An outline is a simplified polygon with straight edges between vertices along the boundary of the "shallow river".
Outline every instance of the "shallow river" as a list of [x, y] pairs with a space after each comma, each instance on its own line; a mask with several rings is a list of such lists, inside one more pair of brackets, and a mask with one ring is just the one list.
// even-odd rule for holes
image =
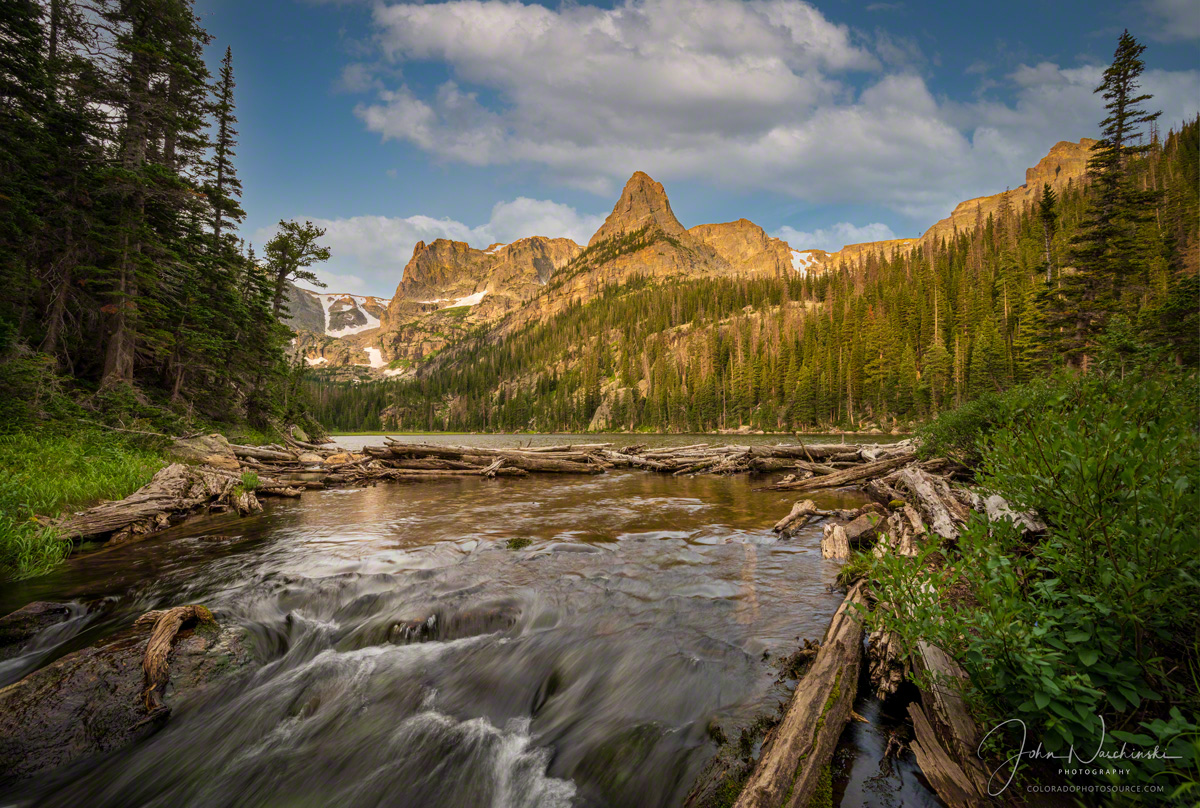
[[[831, 590], [839, 563], [820, 558], [818, 527], [779, 542], [769, 527], [789, 509], [795, 495], [752, 491], [764, 478], [676, 477], [618, 470], [604, 475], [454, 480], [305, 493], [300, 501], [268, 500], [264, 512], [248, 518], [214, 517], [188, 523], [147, 541], [73, 560], [56, 574], [8, 587], [0, 595], [0, 614], [35, 600], [75, 600], [80, 615], [40, 637], [24, 656], [0, 664], [0, 687], [58, 656], [126, 625], [147, 609], [197, 602], [248, 628], [261, 668], [178, 704], [167, 727], [133, 746], [37, 782], [16, 796], [20, 803], [103, 806], [530, 806], [678, 806], [712, 752], [711, 726], [727, 732], [782, 704], [792, 683], [780, 680], [777, 658], [796, 649], [798, 638], [819, 639], [842, 596]], [[933, 804], [906, 768], [883, 780], [879, 799], [867, 796], [876, 760], [846, 785], [843, 805]], [[854, 507], [863, 501], [853, 491], [814, 496], [822, 507]], [[864, 754], [869, 759], [876, 741], [856, 728]], [[485, 436], [442, 440], [480, 445]], [[513, 539], [529, 539], [528, 547], [508, 549]], [[346, 438], [344, 446], [381, 440]]]

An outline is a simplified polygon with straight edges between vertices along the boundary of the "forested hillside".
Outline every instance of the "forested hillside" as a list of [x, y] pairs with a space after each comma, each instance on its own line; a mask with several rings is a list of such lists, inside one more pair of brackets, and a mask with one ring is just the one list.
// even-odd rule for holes
[[1005, 390], [1061, 365], [1085, 367], [1101, 343], [1156, 344], [1185, 365], [1197, 362], [1197, 239], [1200, 126], [1195, 119], [1163, 138], [1148, 137], [1140, 143], [1127, 130], [1098, 144], [1089, 180], [1057, 194], [1045, 187], [1034, 205], [978, 219], [971, 230], [884, 261], [877, 254], [833, 272], [809, 277], [654, 282], [643, 279], [609, 287], [594, 299], [501, 339], [481, 332], [444, 352], [414, 381], [360, 385], [309, 384], [317, 416], [332, 428], [490, 431], [599, 429], [710, 430], [746, 425], [770, 431], [903, 426], [989, 392]]
[[80, 407], [98, 416], [117, 410], [116, 421], [148, 412], [173, 413], [182, 420], [265, 423], [298, 417], [292, 390], [299, 379], [284, 356], [292, 332], [279, 322], [278, 292], [284, 279], [304, 270], [288, 249], [267, 251], [273, 265], [261, 268], [236, 232], [244, 217], [234, 157], [237, 146], [233, 59], [228, 49], [214, 77], [206, 66], [203, 53], [211, 38], [199, 25], [190, 0], [97, 0], [93, 2], [10, 0], [0, 16], [0, 322], [0, 417], [8, 425], [55, 416], [54, 407]]

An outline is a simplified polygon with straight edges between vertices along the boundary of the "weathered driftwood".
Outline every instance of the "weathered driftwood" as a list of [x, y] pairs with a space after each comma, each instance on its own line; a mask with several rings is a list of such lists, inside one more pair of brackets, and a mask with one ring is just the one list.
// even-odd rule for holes
[[852, 545], [860, 545], [867, 544], [877, 536], [883, 520], [879, 514], [866, 511], [845, 524], [834, 524], [825, 526], [821, 545], [823, 558], [845, 559], [849, 557]]
[[255, 489], [254, 493], [257, 497], [272, 496], [290, 498], [299, 498], [304, 489], [296, 486], [272, 485], [268, 486], [261, 486]]
[[777, 533], [783, 533], [787, 531], [793, 531], [803, 526], [813, 516], [819, 513], [815, 503], [811, 500], [805, 499], [796, 502], [787, 516], [778, 521], [773, 527], [773, 531]]
[[[593, 464], [547, 456], [543, 453], [537, 454], [511, 450], [504, 450], [470, 447], [459, 447], [393, 443], [388, 446], [388, 456], [397, 458], [418, 457], [437, 457], [471, 463], [473, 458], [486, 458], [485, 464], [497, 458], [503, 458], [507, 465], [527, 471], [543, 473], [579, 473], [588, 474], [603, 473], [603, 468]], [[572, 453], [572, 457], [587, 458], [584, 454]]]
[[844, 526], [839, 524], [825, 526], [821, 543], [822, 558], [848, 559], [850, 554], [849, 540], [846, 534]]
[[995, 803], [987, 795], [988, 775], [977, 755], [980, 734], [962, 699], [959, 687], [966, 679], [966, 675], [954, 660], [937, 647], [919, 642], [916, 663], [919, 672], [926, 673], [933, 684], [922, 690], [921, 703], [909, 705], [909, 715], [913, 722], [915, 736], [912, 747], [919, 766], [938, 794], [952, 808], [972, 808]]
[[254, 493], [244, 489], [239, 475], [209, 467], [196, 467], [179, 463], [168, 466], [156, 473], [149, 483], [123, 500], [102, 504], [59, 521], [54, 526], [63, 539], [84, 539], [112, 535], [116, 541], [167, 527], [174, 516], [183, 515], [210, 503], [226, 504], [244, 514], [261, 509]]
[[814, 490], [841, 486], [878, 476], [886, 471], [903, 466], [915, 459], [915, 455], [907, 453], [872, 463], [863, 464], [833, 473], [787, 483], [779, 483], [766, 487], [760, 490]]
[[839, 737], [849, 718], [856, 690], [861, 654], [862, 625], [858, 609], [864, 604], [863, 583], [851, 588], [832, 620], [812, 665], [796, 687], [783, 718], [766, 741], [759, 760], [734, 805], [741, 808], [805, 808], [813, 796], [824, 768], [830, 764]]
[[[868, 645], [866, 653], [870, 680], [875, 689], [876, 697], [882, 701], [894, 694], [909, 673], [908, 666], [904, 663], [899, 638], [894, 634], [883, 629], [877, 629], [868, 636]], [[890, 608], [889, 604], [876, 604], [876, 608]]]
[[593, 444], [569, 444], [552, 446], [536, 447], [524, 447], [522, 451], [533, 453], [578, 452], [587, 452], [599, 449], [607, 449], [613, 445], [610, 443], [595, 443]]
[[523, 477], [529, 473], [519, 468], [496, 467], [489, 470], [486, 466], [468, 470], [429, 470], [378, 468], [351, 470], [344, 474], [328, 476], [322, 479], [331, 483], [344, 482], [371, 482], [384, 481], [449, 479], [488, 476]]
[[135, 621], [135, 626], [145, 625], [152, 622], [153, 626], [143, 660], [144, 684], [142, 694], [142, 701], [147, 713], [155, 713], [165, 709], [162, 698], [169, 680], [169, 659], [172, 647], [177, 635], [185, 625], [203, 624], [215, 629], [218, 625], [211, 612], [204, 606], [191, 605], [171, 608], [166, 610], [148, 612]]
[[945, 539], [952, 540], [957, 539], [959, 532], [956, 523], [962, 524], [966, 516], [965, 509], [951, 496], [947, 496], [948, 488], [943, 489], [945, 482], [918, 468], [911, 467], [901, 470], [896, 479], [896, 486], [904, 491], [919, 508], [924, 517], [928, 519], [933, 532]]
[[231, 444], [231, 448], [237, 457], [248, 457], [256, 460], [275, 461], [294, 461], [298, 459], [296, 453], [262, 447]]

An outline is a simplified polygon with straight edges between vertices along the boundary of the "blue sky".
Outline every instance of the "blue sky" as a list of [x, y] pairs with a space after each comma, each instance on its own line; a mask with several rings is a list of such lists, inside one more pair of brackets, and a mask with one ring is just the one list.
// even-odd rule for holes
[[208, 56], [214, 69], [227, 45], [233, 48], [240, 135], [237, 166], [245, 189], [245, 236], [260, 245], [280, 218], [312, 219], [326, 227], [334, 258], [318, 270], [332, 291], [391, 296], [416, 241], [448, 236], [480, 246], [530, 235], [567, 236], [584, 243], [607, 214], [628, 175], [642, 169], [664, 184], [684, 226], [746, 217], [800, 249], [917, 234], [963, 199], [1014, 187], [1055, 141], [1095, 135], [1102, 112], [1094, 87], [1123, 27], [1147, 44], [1145, 85], [1169, 125], [1200, 110], [1200, 4], [1190, 0], [1037, 3], [797, 2], [790, 0], [630, 0], [620, 3], [530, 3], [467, 0], [427, 3], [284, 0], [197, 0], [197, 12], [214, 39]]

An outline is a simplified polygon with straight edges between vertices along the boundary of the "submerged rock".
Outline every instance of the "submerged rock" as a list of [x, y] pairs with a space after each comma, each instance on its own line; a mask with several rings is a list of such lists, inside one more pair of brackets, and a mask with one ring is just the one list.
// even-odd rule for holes
[[169, 707], [222, 677], [250, 666], [254, 662], [246, 647], [244, 631], [240, 627], [205, 624], [185, 628], [177, 634], [169, 656], [169, 684], [164, 693], [165, 708], [150, 714], [145, 707], [143, 661], [153, 626], [144, 622], [61, 658], [0, 691], [0, 789], [38, 773], [123, 746], [161, 726], [170, 713]]
[[27, 642], [40, 632], [50, 627], [67, 621], [80, 610], [75, 604], [37, 601], [0, 618], [0, 660], [7, 659], [18, 655]]

